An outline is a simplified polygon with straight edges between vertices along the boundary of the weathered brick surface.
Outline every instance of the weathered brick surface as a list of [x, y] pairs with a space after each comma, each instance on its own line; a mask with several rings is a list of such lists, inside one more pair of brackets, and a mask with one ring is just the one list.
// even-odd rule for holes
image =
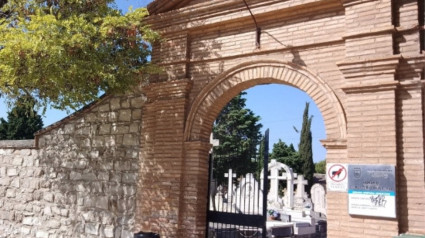
[[186, 93], [191, 88], [191, 82], [187, 80], [182, 80], [169, 83], [160, 83], [144, 89], [149, 100], [145, 106], [143, 114], [147, 116], [143, 117], [142, 128], [143, 133], [141, 141], [142, 153], [142, 161], [140, 169], [139, 188], [137, 197], [142, 198], [137, 200], [137, 209], [144, 211], [136, 216], [137, 230], [144, 230], [161, 232], [162, 235], [170, 237], [177, 237], [180, 206], [183, 192], [181, 190], [185, 165], [185, 161], [181, 160], [183, 153], [183, 144], [182, 140], [184, 129], [184, 120], [187, 100]]
[[[327, 150], [327, 161], [358, 164], [389, 164], [397, 166], [398, 178], [398, 219], [385, 219], [348, 215], [347, 210], [347, 194], [328, 192], [328, 237], [390, 237], [403, 233], [425, 234], [425, 206], [419, 199], [424, 193], [424, 105], [423, 74], [425, 62], [419, 35], [423, 28], [423, 16], [420, 12], [424, 5], [418, 1], [388, 1], [362, 0], [326, 1], [304, 0], [281, 1], [253, 0], [248, 2], [261, 30], [261, 49], [255, 47], [255, 26], [242, 1], [224, 0], [208, 1], [204, 0], [176, 3], [157, 0], [150, 7], [152, 15], [148, 21], [168, 39], [164, 42], [155, 46], [153, 60], [164, 65], [166, 72], [157, 78], [163, 84], [174, 83], [178, 80], [191, 80], [192, 87], [186, 91], [184, 139], [182, 159], [185, 165], [182, 176], [178, 223], [179, 237], [203, 237], [205, 209], [206, 165], [209, 136], [213, 122], [223, 106], [234, 96], [241, 91], [259, 84], [273, 83], [291, 85], [308, 93], [320, 108], [325, 122], [327, 138], [322, 141]], [[171, 234], [172, 227], [164, 227], [165, 235]], [[186, 184], [184, 178], [189, 178], [194, 183]], [[142, 208], [138, 212], [143, 215], [146, 211]], [[149, 157], [156, 158], [155, 152]], [[169, 11], [176, 7], [178, 11]], [[185, 194], [191, 190], [189, 197]], [[159, 221], [155, 217], [152, 222]]]

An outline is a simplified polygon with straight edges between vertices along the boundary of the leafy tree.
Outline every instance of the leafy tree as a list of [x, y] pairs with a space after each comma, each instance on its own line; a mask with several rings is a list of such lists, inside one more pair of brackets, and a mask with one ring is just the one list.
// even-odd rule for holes
[[8, 113], [7, 121], [0, 117], [0, 140], [10, 140], [33, 139], [34, 137], [34, 133], [43, 128], [43, 124], [42, 119], [33, 108], [28, 105], [34, 104], [34, 100], [30, 99], [18, 98], [19, 103]]
[[306, 103], [305, 109], [303, 115], [303, 120], [300, 138], [299, 149], [299, 155], [302, 162], [302, 171], [305, 178], [309, 183], [307, 192], [311, 186], [313, 182], [313, 177], [315, 169], [314, 162], [313, 163], [312, 142], [311, 124], [313, 116], [309, 117], [309, 103]]
[[318, 173], [322, 174], [326, 174], [326, 160], [323, 160], [315, 164], [315, 172]]
[[7, 0], [0, 0], [0, 8], [2, 8], [7, 2]]
[[251, 110], [246, 108], [246, 99], [242, 97], [247, 93], [242, 92], [228, 103], [222, 110], [217, 118], [213, 127], [213, 131], [214, 137], [220, 141], [220, 145], [214, 148], [213, 154], [214, 156], [214, 168], [217, 180], [220, 183], [224, 181], [223, 175], [231, 168], [239, 175], [245, 175], [246, 173], [255, 171], [256, 167], [256, 156], [257, 146], [260, 142], [261, 136], [260, 130], [262, 126], [259, 122], [260, 117], [255, 115]]
[[294, 148], [293, 144], [288, 145], [284, 142], [279, 139], [279, 141], [273, 145], [273, 149], [271, 155], [271, 159], [275, 159], [278, 161], [287, 165], [291, 168], [293, 169], [293, 171], [298, 173], [302, 171], [302, 164], [300, 160], [298, 152]]
[[153, 68], [147, 63], [147, 58], [150, 54], [150, 48], [148, 42], [156, 39], [157, 35], [141, 20], [149, 14], [145, 8], [139, 8], [124, 15], [112, 6], [114, 0], [0, 0], [0, 95], [6, 96], [8, 100], [16, 102], [18, 98], [25, 96], [34, 96], [36, 105], [44, 108], [48, 105], [58, 109], [77, 108], [96, 99], [100, 92], [114, 93], [129, 90], [146, 78], [147, 73], [151, 72]]

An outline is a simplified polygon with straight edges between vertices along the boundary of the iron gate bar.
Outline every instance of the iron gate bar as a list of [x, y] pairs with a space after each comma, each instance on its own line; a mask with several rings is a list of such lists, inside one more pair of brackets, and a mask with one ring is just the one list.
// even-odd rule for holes
[[266, 226], [267, 216], [267, 209], [268, 179], [268, 168], [269, 140], [269, 130], [268, 128], [265, 132], [264, 143], [264, 155], [263, 176], [264, 180], [263, 183], [264, 187], [263, 192], [263, 217], [262, 238], [267, 238], [267, 230]]
[[[213, 155], [211, 151], [209, 154], [209, 166], [208, 183], [207, 204], [207, 211], [210, 209], [210, 203], [211, 193], [210, 195], [211, 189], [211, 183], [213, 176]], [[208, 238], [209, 231], [209, 227], [208, 223], [209, 217], [209, 212], [207, 212], [207, 219], [206, 233], [205, 233]], [[214, 201], [213, 202], [214, 204]]]
[[[222, 204], [217, 207], [210, 209], [211, 188], [212, 174], [214, 156], [210, 154], [210, 164], [208, 190], [207, 221], [206, 237], [214, 237], [214, 234], [221, 238], [239, 237], [247, 234], [243, 232], [254, 232], [256, 233], [255, 237], [267, 238], [267, 232], [266, 228], [267, 212], [268, 170], [269, 131], [267, 128], [263, 138], [264, 150], [259, 152], [263, 154], [263, 172], [262, 176], [267, 179], [260, 180], [261, 183], [256, 182], [255, 178], [251, 176], [249, 177], [245, 176], [245, 180], [242, 188], [240, 183], [239, 194], [228, 194], [226, 205]], [[240, 207], [233, 206], [232, 204], [239, 204]], [[254, 237], [253, 235], [249, 235], [246, 237]], [[228, 179], [232, 179], [230, 175]], [[261, 236], [259, 236], [259, 232], [261, 232]], [[260, 165], [262, 163], [258, 161]]]
[[247, 226], [254, 227], [258, 227], [258, 224], [262, 224], [263, 220], [263, 215], [258, 215], [242, 214], [238, 213], [222, 212], [210, 211], [209, 214], [209, 222], [228, 224], [235, 225]]

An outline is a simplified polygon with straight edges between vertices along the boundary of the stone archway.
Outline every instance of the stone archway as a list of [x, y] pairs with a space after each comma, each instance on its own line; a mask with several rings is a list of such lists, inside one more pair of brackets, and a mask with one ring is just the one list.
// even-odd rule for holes
[[[324, 144], [329, 149], [346, 150], [344, 144], [347, 133], [347, 125], [344, 110], [332, 89], [320, 78], [304, 67], [291, 63], [275, 61], [254, 61], [241, 64], [219, 75], [202, 90], [195, 99], [189, 111], [186, 121], [184, 135], [185, 145], [183, 159], [186, 170], [183, 175], [182, 184], [184, 185], [180, 202], [180, 222], [179, 237], [187, 237], [204, 232], [207, 194], [208, 172], [208, 153], [211, 147], [209, 140], [214, 120], [225, 105], [229, 101], [240, 92], [253, 86], [272, 83], [290, 85], [306, 92], [315, 102], [322, 113], [325, 123], [327, 138]], [[190, 224], [185, 220], [191, 218]], [[327, 146], [329, 144], [338, 146]]]
[[346, 139], [347, 129], [345, 114], [341, 104], [332, 89], [320, 78], [312, 73], [304, 67], [289, 62], [269, 61], [254, 61], [241, 64], [219, 75], [215, 80], [211, 82], [200, 92], [198, 97], [195, 99], [187, 118], [185, 128], [185, 141], [206, 141], [209, 137], [213, 123], [216, 117], [229, 100], [245, 89], [258, 85], [274, 83], [290, 85], [299, 89], [307, 93], [315, 102], [322, 113], [324, 120], [328, 140], [331, 139], [342, 140]]

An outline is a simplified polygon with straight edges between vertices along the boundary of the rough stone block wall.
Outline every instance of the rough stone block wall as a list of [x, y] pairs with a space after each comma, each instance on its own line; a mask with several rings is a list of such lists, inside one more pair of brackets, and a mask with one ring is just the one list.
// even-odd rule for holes
[[140, 150], [141, 118], [141, 108], [146, 100], [140, 95], [107, 96], [93, 105], [39, 132], [36, 138], [38, 147], [29, 149], [15, 148], [0, 149], [0, 237], [125, 237], [133, 237], [138, 172], [140, 167], [139, 154]]
[[[42, 221], [33, 217], [35, 213], [39, 214], [43, 211], [38, 200], [43, 200], [42, 188], [45, 184], [42, 179], [43, 170], [39, 167], [38, 151], [30, 148], [9, 148], [0, 150], [0, 237], [18, 237], [22, 234], [30, 234], [31, 228], [35, 223], [39, 223]], [[49, 225], [53, 226], [56, 224], [50, 223]], [[32, 145], [35, 141], [30, 141]], [[60, 210], [57, 212], [60, 214]], [[33, 235], [36, 236], [35, 232]]]

